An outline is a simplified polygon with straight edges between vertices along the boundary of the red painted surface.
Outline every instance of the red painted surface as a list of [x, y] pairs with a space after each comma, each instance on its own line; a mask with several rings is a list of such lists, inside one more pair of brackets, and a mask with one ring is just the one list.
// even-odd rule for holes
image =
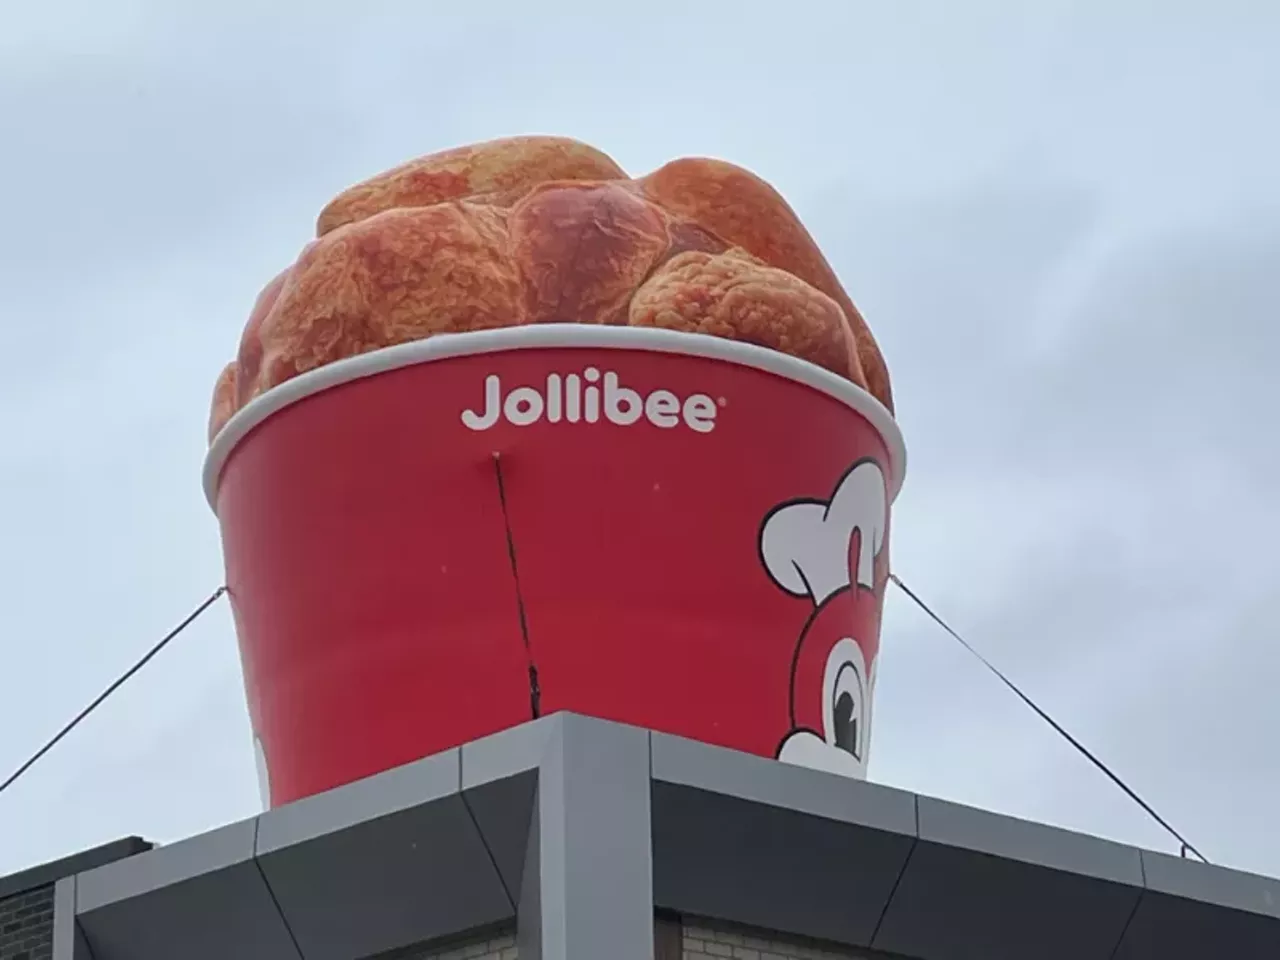
[[[762, 524], [779, 506], [796, 499], [828, 500], [855, 463], [870, 458], [888, 470], [886, 444], [870, 424], [847, 405], [809, 386], [731, 362], [633, 349], [532, 348], [435, 360], [359, 379], [312, 395], [272, 414], [237, 445], [223, 469], [216, 500], [253, 724], [269, 765], [272, 804], [279, 805], [524, 722], [533, 716], [529, 666], [536, 665], [542, 714], [567, 709], [773, 757], [794, 727], [814, 728], [822, 739], [822, 664], [838, 638], [855, 637], [867, 665], [874, 667], [888, 548], [877, 553], [873, 586], [857, 587], [858, 532], [838, 531], [846, 588], [822, 598], [779, 588], [760, 553]], [[659, 427], [643, 414], [632, 424], [571, 422], [538, 422], [469, 430], [461, 411], [483, 411], [485, 378], [544, 388], [548, 374], [582, 374], [587, 366], [614, 373], [642, 399], [656, 389], [709, 398], [675, 426]], [[527, 641], [508, 546], [508, 524], [514, 542]], [[660, 397], [649, 406], [661, 423], [674, 406]], [[498, 454], [506, 502], [501, 499], [494, 454]]]

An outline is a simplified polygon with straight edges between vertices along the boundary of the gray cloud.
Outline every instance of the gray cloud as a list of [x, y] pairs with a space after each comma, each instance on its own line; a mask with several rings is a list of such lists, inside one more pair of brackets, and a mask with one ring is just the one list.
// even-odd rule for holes
[[[1109, 252], [1092, 270], [1075, 270], [1077, 288], [1049, 348], [1015, 362], [1019, 346], [1035, 334], [1035, 302], [1025, 284], [1082, 245], [1053, 244], [1070, 233], [1048, 204], [978, 199], [959, 222], [948, 207], [908, 229], [960, 254], [918, 294], [935, 308], [910, 310], [934, 343], [909, 355], [933, 389], [917, 384], [911, 444], [920, 454], [900, 506], [895, 548], [903, 576], [937, 601], [940, 611], [1100, 753], [1208, 852], [1261, 871], [1275, 870], [1280, 845], [1261, 839], [1277, 782], [1269, 724], [1280, 655], [1263, 620], [1280, 583], [1271, 548], [1280, 526], [1273, 482], [1278, 454], [1269, 426], [1280, 411], [1269, 381], [1279, 297], [1272, 279], [1280, 268], [1280, 234], [1265, 217], [1192, 227]], [[1137, 814], [1097, 795], [1112, 788], [1062, 747], [1014, 704], [994, 710], [981, 701], [1005, 694], [896, 596], [890, 624], [876, 749], [892, 755], [878, 772], [934, 793], [963, 791], [968, 800], [1106, 834], [1113, 817], [1153, 845], [1168, 843]], [[1000, 211], [1014, 210], [1040, 243], [1003, 228]], [[972, 322], [968, 329], [943, 329], [957, 314]], [[995, 313], [979, 307], [982, 295], [997, 301]], [[948, 706], [919, 714], [921, 700]], [[1258, 831], [1252, 844], [1238, 844], [1249, 829]], [[897, 261], [932, 266], [929, 256]], [[1025, 729], [1014, 737], [1002, 729], [1008, 723]], [[943, 301], [964, 304], [952, 314]]]
[[[425, 14], [417, 4], [383, 4], [354, 19], [347, 4], [193, 9], [121, 0], [23, 9], [0, 36], [0, 111], [9, 148], [0, 159], [7, 227], [0, 235], [0, 312], [11, 364], [1, 385], [0, 632], [8, 648], [0, 688], [0, 775], [25, 756], [220, 581], [218, 534], [197, 485], [208, 393], [260, 285], [297, 252], [325, 200], [346, 184], [429, 149], [512, 132], [558, 131], [596, 142], [637, 173], [682, 153], [728, 156], [774, 180], [810, 225], [878, 333], [893, 369], [912, 464], [895, 516], [894, 555], [902, 576], [1216, 858], [1245, 868], [1280, 873], [1280, 846], [1269, 823], [1280, 776], [1270, 739], [1280, 658], [1268, 622], [1280, 575], [1270, 547], [1280, 535], [1273, 377], [1280, 254], [1279, 142], [1268, 120], [1280, 87], [1272, 49], [1277, 16], [1256, 4], [1168, 5], [1154, 18], [1134, 4], [793, 4], [758, 15], [738, 4], [654, 4], [618, 23], [572, 3]], [[0, 855], [0, 872], [130, 832], [171, 840], [252, 813], [258, 800], [230, 615], [220, 606], [0, 800]], [[990, 808], [1167, 849], [1166, 838], [900, 596], [889, 598], [872, 777]]]

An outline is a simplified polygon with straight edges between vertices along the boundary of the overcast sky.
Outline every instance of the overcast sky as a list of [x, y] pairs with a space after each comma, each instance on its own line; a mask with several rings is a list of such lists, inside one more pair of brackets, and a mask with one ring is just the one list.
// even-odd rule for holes
[[[414, 156], [468, 141], [533, 131], [575, 136], [602, 148], [637, 175], [679, 155], [716, 155], [753, 168], [778, 186], [810, 227], [881, 340], [912, 459], [893, 529], [896, 571], [1219, 863], [1280, 876], [1280, 705], [1280, 562], [1280, 394], [1274, 371], [1280, 360], [1280, 8], [1272, 0], [823, 2], [639, 3], [612, 17], [602, 3], [462, 4], [282, 2], [263, 14], [240, 2], [0, 1], [0, 195], [0, 315], [7, 360], [0, 398], [0, 780], [221, 582], [219, 534], [199, 488], [209, 394], [261, 285], [297, 254], [323, 204], [342, 187]], [[132, 833], [166, 843], [258, 812], [258, 792], [234, 635], [225, 600], [0, 799], [0, 874]], [[883, 634], [872, 780], [1168, 851], [1169, 841], [1146, 817], [898, 594], [890, 593]]]

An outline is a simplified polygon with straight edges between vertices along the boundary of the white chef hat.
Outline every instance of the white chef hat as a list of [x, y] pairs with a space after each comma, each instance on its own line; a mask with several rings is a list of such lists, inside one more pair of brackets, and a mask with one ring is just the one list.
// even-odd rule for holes
[[763, 525], [760, 537], [760, 554], [771, 577], [782, 589], [796, 596], [810, 596], [817, 606], [839, 590], [851, 585], [850, 552], [854, 531], [860, 531], [860, 547], [856, 565], [856, 583], [869, 588], [874, 586], [874, 562], [883, 545], [888, 505], [884, 475], [874, 460], [865, 460], [858, 463], [843, 477], [829, 501], [799, 500], [784, 504], [774, 510]]

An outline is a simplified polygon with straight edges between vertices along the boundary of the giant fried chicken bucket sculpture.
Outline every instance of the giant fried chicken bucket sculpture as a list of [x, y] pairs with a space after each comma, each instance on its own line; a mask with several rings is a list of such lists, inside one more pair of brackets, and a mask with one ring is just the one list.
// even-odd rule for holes
[[342, 193], [320, 214], [317, 239], [263, 291], [215, 392], [204, 486], [221, 525], [226, 571], [267, 804], [277, 806], [562, 709], [620, 721], [854, 777], [866, 774], [891, 511], [906, 459], [882, 357], [865, 323], [809, 235], [779, 194], [754, 175], [724, 162], [686, 158], [634, 180], [602, 153], [569, 139], [527, 136], [457, 149], [409, 163]]

